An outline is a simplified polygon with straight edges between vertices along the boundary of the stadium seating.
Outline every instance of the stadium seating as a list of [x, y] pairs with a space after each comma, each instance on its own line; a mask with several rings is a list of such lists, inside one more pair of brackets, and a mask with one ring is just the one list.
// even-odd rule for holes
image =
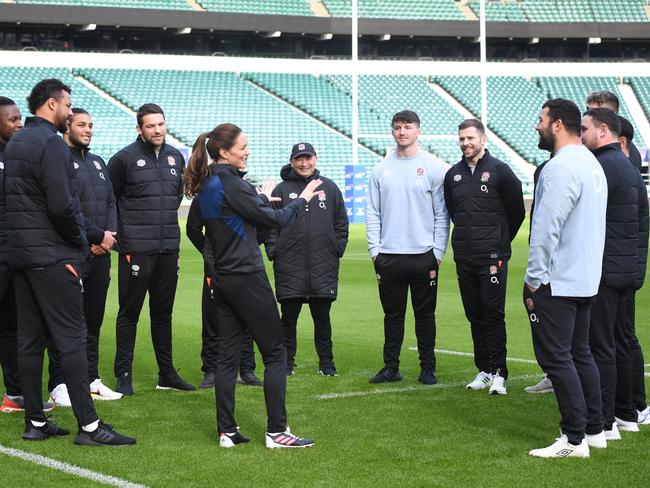
[[199, 4], [209, 11], [220, 12], [230, 12], [274, 15], [311, 16], [315, 14], [310, 10], [308, 1], [304, 0], [198, 0]]
[[[488, 21], [547, 22], [648, 22], [648, 18], [645, 12], [646, 0], [573, 0], [569, 1], [561, 0], [486, 0], [486, 17]], [[470, 0], [470, 6], [477, 16], [479, 15], [479, 0]]]
[[2, 94], [11, 98], [18, 104], [24, 117], [30, 116], [25, 99], [35, 84], [42, 79], [55, 77], [60, 79], [72, 89], [72, 95], [73, 107], [81, 107], [87, 110], [94, 119], [95, 135], [91, 144], [93, 152], [107, 159], [128, 142], [134, 140], [136, 136], [134, 119], [110, 102], [102, 98], [95, 92], [79, 81], [75, 79], [67, 69], [40, 68], [0, 68], [0, 77], [3, 81], [3, 89]]
[[[547, 94], [549, 98], [553, 98], [560, 97], [572, 100], [577, 103], [580, 108], [584, 108], [586, 97], [594, 91], [605, 90], [612, 92], [619, 98], [620, 104], [620, 114], [632, 122], [635, 129], [636, 134], [640, 134], [631, 116], [618, 87], [616, 78], [610, 77], [542, 77], [535, 80], [539, 85]], [[636, 139], [641, 140], [640, 135]]]
[[[634, 77], [624, 80], [631, 85], [642, 107], [647, 118], [650, 119], [650, 78], [646, 77]], [[647, 145], [650, 146], [650, 143]]]
[[[251, 152], [249, 163], [250, 172], [258, 178], [278, 178], [280, 168], [288, 159], [291, 147], [295, 142], [304, 141], [313, 143], [319, 155], [319, 165], [325, 174], [341, 184], [343, 180], [343, 167], [352, 161], [351, 146], [349, 139], [296, 110], [257, 87], [243, 76], [232, 73], [93, 69], [85, 69], [77, 72], [134, 110], [144, 102], [156, 101], [164, 108], [168, 117], [169, 133], [191, 147], [199, 134], [223, 122], [232, 122], [242, 127], [248, 133]], [[375, 164], [379, 156], [364, 148], [361, 153], [361, 162], [370, 165]]]
[[[358, 2], [359, 18], [415, 19], [456, 20], [467, 20], [453, 0], [404, 0], [397, 2], [390, 0], [364, 0]], [[325, 6], [333, 17], [351, 17], [351, 0], [322, 0]]]
[[15, 0], [19, 4], [44, 4], [66, 6], [99, 7], [128, 8], [151, 9], [188, 10], [192, 9], [186, 0]]

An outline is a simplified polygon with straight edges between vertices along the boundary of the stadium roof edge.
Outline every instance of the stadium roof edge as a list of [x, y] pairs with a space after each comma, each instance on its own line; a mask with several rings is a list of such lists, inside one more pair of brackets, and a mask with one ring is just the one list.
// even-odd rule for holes
[[[162, 65], [172, 70], [193, 71], [296, 73], [319, 75], [324, 74], [353, 74], [366, 75], [391, 74], [432, 76], [453, 75], [470, 75], [482, 72], [489, 76], [520, 76], [527, 77], [550, 76], [585, 76], [585, 68], [590, 73], [611, 73], [613, 63], [560, 63], [490, 62], [483, 64], [476, 62], [386, 61], [318, 60], [236, 57], [214, 57], [179, 55], [92, 53], [66, 52], [0, 51], [0, 66], [17, 67], [102, 68], [160, 70]], [[625, 76], [650, 76], [650, 63], [616, 62], [617, 70]]]
[[[0, 8], [1, 23], [18, 23], [52, 25], [79, 25], [96, 24], [100, 26], [117, 26], [139, 28], [190, 28], [200, 30], [230, 31], [235, 32], [277, 31], [293, 33], [351, 35], [351, 18], [268, 15], [237, 13], [119, 8], [9, 4], [1, 3]], [[650, 22], [569, 23], [515, 22], [489, 22], [487, 24], [487, 36], [495, 38], [587, 38], [591, 37], [633, 39], [650, 39]], [[479, 37], [479, 21], [466, 20], [359, 19], [359, 31], [360, 35], [382, 35], [426, 37]]]

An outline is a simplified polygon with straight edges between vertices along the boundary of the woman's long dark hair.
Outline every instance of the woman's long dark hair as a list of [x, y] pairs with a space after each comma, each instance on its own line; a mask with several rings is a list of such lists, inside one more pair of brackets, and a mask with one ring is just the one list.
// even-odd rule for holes
[[214, 128], [212, 131], [203, 133], [199, 136], [193, 146], [191, 155], [186, 169], [183, 176], [185, 184], [185, 194], [190, 197], [198, 194], [204, 181], [209, 175], [208, 167], [209, 163], [208, 157], [215, 161], [219, 159], [219, 151], [223, 149], [227, 150], [233, 147], [242, 130], [237, 125], [230, 123], [223, 123]]

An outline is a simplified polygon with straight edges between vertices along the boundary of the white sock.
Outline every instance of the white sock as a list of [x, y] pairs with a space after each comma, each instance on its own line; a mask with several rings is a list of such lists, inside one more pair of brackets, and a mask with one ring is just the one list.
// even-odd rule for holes
[[86, 432], [91, 432], [95, 431], [98, 427], [99, 423], [99, 420], [97, 420], [85, 426], [82, 426], [82, 430]]
[[32, 425], [35, 427], [42, 427], [46, 425], [46, 422], [40, 422], [32, 420], [31, 421]]

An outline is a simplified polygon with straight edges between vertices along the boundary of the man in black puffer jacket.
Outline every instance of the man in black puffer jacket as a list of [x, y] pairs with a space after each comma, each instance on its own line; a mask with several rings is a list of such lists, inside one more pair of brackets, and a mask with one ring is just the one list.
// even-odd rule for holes
[[[72, 108], [73, 115], [68, 122], [68, 130], [64, 136], [65, 141], [71, 149], [73, 170], [85, 223], [85, 230], [90, 246], [87, 251], [85, 260], [81, 265], [84, 288], [84, 313], [87, 329], [87, 353], [91, 394], [95, 397], [104, 400], [116, 400], [122, 398], [122, 394], [113, 391], [101, 382], [98, 371], [100, 330], [103, 320], [108, 289], [110, 282], [110, 269], [111, 265], [110, 252], [115, 243], [115, 233], [117, 228], [115, 200], [111, 183], [106, 166], [101, 157], [90, 152], [89, 146], [93, 133], [93, 122], [86, 110], [79, 108]], [[52, 397], [57, 405], [69, 406], [67, 391], [59, 370], [56, 352], [52, 351], [50, 358], [50, 377], [49, 388]]]
[[483, 124], [477, 119], [467, 119], [459, 125], [459, 140], [463, 158], [446, 173], [444, 182], [445, 200], [447, 209], [454, 226], [451, 240], [456, 264], [460, 291], [466, 315], [471, 325], [475, 362], [478, 372], [474, 380], [467, 385], [468, 389], [478, 390], [490, 386], [489, 394], [507, 394], [505, 383], [507, 378], [505, 309], [507, 265], [511, 255], [511, 242], [515, 237], [525, 217], [525, 211], [521, 183], [507, 164], [491, 156], [485, 147], [487, 140]]
[[273, 262], [275, 281], [276, 297], [281, 306], [283, 327], [287, 349], [287, 374], [293, 374], [296, 349], [296, 325], [303, 303], [308, 303], [314, 323], [314, 341], [319, 360], [319, 372], [325, 376], [337, 376], [333, 358], [330, 313], [331, 304], [337, 298], [339, 261], [345, 250], [348, 239], [348, 220], [342, 194], [334, 182], [322, 176], [316, 168], [317, 160], [316, 152], [311, 144], [300, 143], [293, 146], [290, 162], [281, 169], [281, 181], [271, 195], [282, 199], [276, 207], [284, 207], [297, 197], [312, 179], [321, 179], [324, 193], [307, 205], [304, 213], [299, 216], [293, 224], [279, 231], [273, 229], [265, 245], [267, 255]]
[[591, 314], [590, 331], [590, 347], [600, 373], [601, 383], [603, 418], [606, 439], [615, 440], [620, 439], [619, 430], [638, 431], [636, 409], [633, 402], [633, 368], [631, 346], [634, 336], [634, 330], [625, 319], [628, 296], [642, 285], [645, 274], [645, 262], [647, 254], [648, 224], [648, 206], [646, 189], [639, 173], [621, 151], [619, 142], [620, 122], [614, 111], [604, 108], [597, 108], [586, 111], [582, 120], [582, 141], [594, 154], [603, 168], [607, 181], [608, 192], [606, 230], [606, 235], [601, 282]]
[[194, 386], [187, 383], [177, 373], [172, 362], [172, 313], [178, 278], [178, 266], [180, 235], [177, 212], [183, 195], [182, 177], [185, 163], [179, 151], [165, 142], [167, 131], [164, 113], [157, 104], [144, 104], [137, 111], [137, 128], [139, 135], [135, 142], [122, 149], [110, 159], [108, 167], [117, 204], [118, 223], [117, 248], [120, 254], [118, 268], [119, 308], [116, 327], [117, 347], [114, 368], [117, 379], [116, 391], [125, 395], [132, 395], [132, 366], [137, 324], [146, 293], [149, 293], [152, 339], [159, 370], [158, 389], [195, 390]]
[[36, 116], [26, 119], [25, 128], [12, 137], [5, 151], [6, 178], [5, 183], [8, 235], [9, 265], [15, 272], [15, 286], [18, 317], [18, 365], [23, 387], [26, 427], [23, 440], [42, 440], [48, 437], [66, 435], [70, 433], [47, 420], [43, 412], [41, 385], [44, 349], [50, 340], [60, 357], [61, 367], [79, 429], [75, 443], [85, 445], [120, 445], [135, 444], [135, 440], [114, 432], [111, 426], [100, 421], [94, 408], [89, 390], [85, 324], [82, 299], [83, 290], [80, 267], [88, 245], [81, 208], [75, 186], [71, 153], [67, 145], [56, 133], [67, 131], [67, 120], [71, 113], [70, 88], [55, 78], [38, 82], [28, 98], [30, 111]]

